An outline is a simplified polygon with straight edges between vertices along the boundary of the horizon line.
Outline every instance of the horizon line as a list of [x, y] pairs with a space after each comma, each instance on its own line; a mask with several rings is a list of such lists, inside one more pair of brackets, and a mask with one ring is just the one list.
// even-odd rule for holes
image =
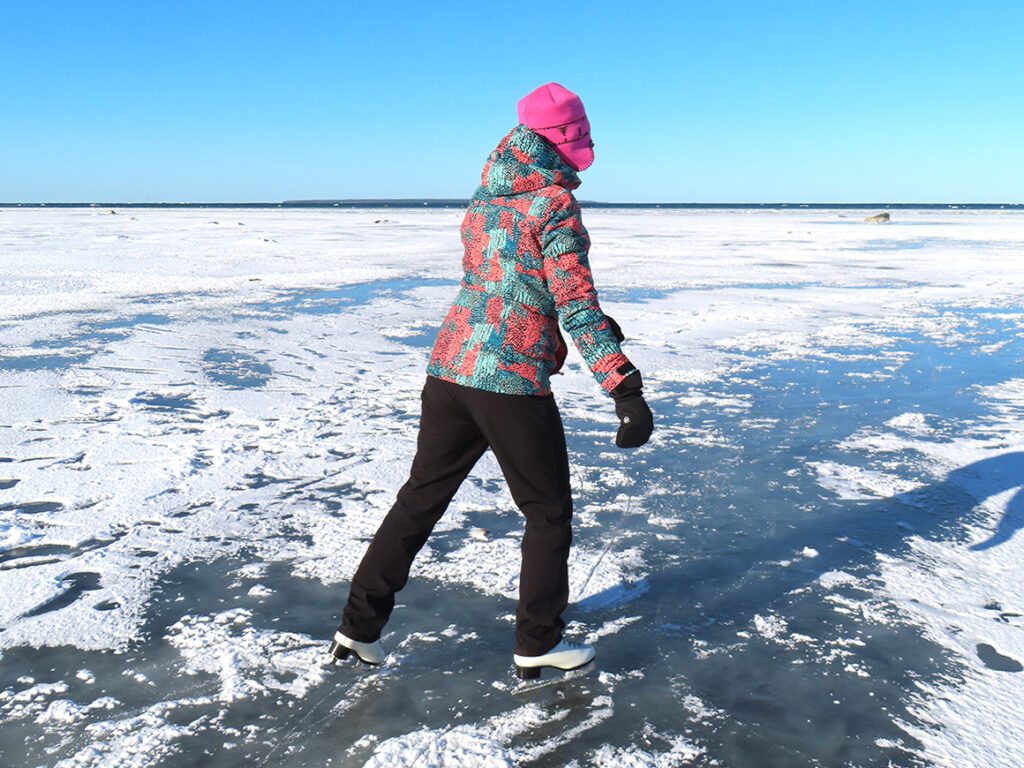
[[[404, 198], [318, 198], [271, 201], [94, 201], [0, 202], [0, 208], [31, 207], [219, 207], [399, 207], [464, 207], [470, 203], [470, 198]], [[579, 200], [581, 206], [598, 207], [680, 207], [697, 208], [701, 207], [722, 208], [736, 207], [749, 208], [796, 207], [837, 208], [864, 207], [868, 208], [883, 207], [910, 208], [915, 207], [1024, 207], [1023, 202], [969, 202], [959, 201], [917, 202], [873, 201], [838, 202], [778, 201], [767, 202], [737, 201], [613, 201]]]

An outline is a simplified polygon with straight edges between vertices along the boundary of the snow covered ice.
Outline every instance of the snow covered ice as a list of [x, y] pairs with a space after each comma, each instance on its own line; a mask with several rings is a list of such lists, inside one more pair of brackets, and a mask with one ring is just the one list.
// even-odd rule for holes
[[584, 210], [602, 304], [628, 334], [627, 353], [642, 367], [657, 425], [651, 444], [629, 453], [614, 449], [615, 412], [574, 353], [554, 385], [567, 427], [576, 496], [570, 633], [597, 646], [597, 672], [525, 697], [512, 697], [511, 640], [521, 522], [493, 459], [485, 455], [424, 550], [383, 639], [390, 656], [382, 668], [329, 667], [325, 657], [354, 567], [409, 468], [427, 352], [460, 278], [459, 210], [53, 209], [0, 208], [0, 748], [4, 765], [71, 766], [319, 766], [1017, 766], [1024, 744], [1024, 372], [1024, 214], [1018, 211], [896, 210], [890, 226], [863, 225], [864, 211]]

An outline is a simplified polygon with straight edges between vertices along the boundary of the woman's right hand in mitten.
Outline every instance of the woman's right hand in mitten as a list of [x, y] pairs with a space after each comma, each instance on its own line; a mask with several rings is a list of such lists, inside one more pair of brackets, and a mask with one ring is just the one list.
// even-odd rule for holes
[[625, 336], [619, 325], [611, 316], [605, 315], [605, 318], [609, 325], [615, 337], [617, 342], [621, 344], [625, 341]]
[[653, 415], [642, 395], [642, 379], [638, 371], [626, 377], [611, 393], [615, 401], [616, 415], [621, 419], [616, 438], [616, 445], [621, 448], [632, 448], [644, 445], [648, 440], [653, 430]]

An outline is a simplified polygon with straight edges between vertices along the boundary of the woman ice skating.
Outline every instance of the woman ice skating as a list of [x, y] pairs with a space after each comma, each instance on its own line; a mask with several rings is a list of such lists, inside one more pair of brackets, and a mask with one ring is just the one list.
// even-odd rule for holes
[[459, 292], [438, 333], [427, 370], [417, 448], [408, 479], [374, 537], [352, 581], [342, 620], [329, 652], [335, 660], [354, 654], [363, 662], [376, 665], [386, 658], [379, 638], [393, 608], [396, 593], [406, 584], [411, 564], [472, 467], [489, 447], [493, 452], [525, 521], [513, 660], [520, 678], [533, 679], [545, 666], [569, 671], [592, 661], [595, 648], [564, 639], [562, 614], [569, 599], [567, 560], [571, 542], [572, 505], [567, 447], [559, 413], [548, 380], [562, 365], [567, 349], [559, 330], [559, 321], [576, 345], [600, 386], [612, 397], [620, 423], [615, 443], [624, 449], [645, 444], [653, 428], [652, 414], [643, 398], [640, 372], [621, 351], [622, 331], [599, 307], [588, 261], [589, 240], [573, 190], [581, 184], [577, 173], [591, 166], [594, 156], [589, 124], [580, 98], [560, 85], [549, 82], [517, 102], [519, 123], [490, 155], [462, 225], [464, 277]]

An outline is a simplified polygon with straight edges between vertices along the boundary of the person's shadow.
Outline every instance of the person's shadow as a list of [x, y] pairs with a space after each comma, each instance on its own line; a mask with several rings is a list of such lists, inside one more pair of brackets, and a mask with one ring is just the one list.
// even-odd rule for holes
[[949, 473], [944, 482], [963, 488], [973, 495], [978, 503], [989, 497], [1020, 486], [1020, 490], [1011, 498], [995, 530], [989, 538], [970, 547], [974, 551], [984, 551], [1005, 543], [1024, 527], [1024, 452], [1014, 452], [982, 460]]
[[[731, 619], [742, 620], [744, 612], [752, 615], [787, 591], [817, 580], [822, 570], [839, 570], [875, 564], [877, 555], [901, 556], [911, 536], [941, 540], [962, 540], [978, 506], [987, 499], [1018, 487], [989, 539], [969, 546], [970, 551], [984, 551], [1008, 542], [1024, 525], [1024, 452], [1017, 451], [990, 457], [950, 471], [942, 480], [888, 497], [871, 500], [837, 501], [837, 512], [824, 511], [820, 516], [783, 526], [777, 536], [766, 535], [750, 545], [721, 553], [729, 558], [725, 578], [718, 583], [714, 602], [726, 607]], [[681, 583], [698, 587], [708, 570], [718, 571], [714, 557], [697, 557], [685, 566], [650, 576], [651, 586], [677, 592]], [[764, 570], [763, 564], [787, 560], [808, 546], [821, 554], [804, 569], [787, 570], [784, 577], [777, 569]], [[751, 575], [759, 586], [751, 590]]]
[[[874, 564], [878, 555], [901, 556], [913, 536], [938, 540], [964, 541], [967, 534], [967, 524], [976, 522], [976, 509], [987, 499], [1018, 488], [989, 539], [967, 546], [970, 551], [984, 551], [1008, 542], [1024, 525], [1024, 452], [1016, 451], [993, 456], [950, 471], [942, 480], [908, 491], [872, 501], [841, 502], [840, 513], [816, 520], [793, 524], [782, 536], [765, 539], [745, 554], [748, 566], [755, 570], [760, 563], [786, 557], [808, 545], [822, 553], [814, 565], [836, 570]], [[818, 574], [816, 568], [807, 568], [802, 581], [816, 581]], [[760, 593], [762, 599], [770, 597], [773, 589], [769, 578]]]
[[[720, 758], [735, 766], [905, 764], [916, 759], [898, 722], [916, 722], [910, 691], [924, 681], [948, 682], [957, 677], [956, 663], [946, 664], [943, 650], [912, 624], [895, 619], [867, 620], [854, 605], [872, 605], [873, 578], [852, 578], [877, 571], [880, 558], [903, 558], [913, 538], [956, 542], [976, 553], [1007, 543], [1024, 525], [1024, 451], [985, 458], [949, 472], [944, 478], [911, 491], [872, 500], [838, 500], [816, 505], [810, 517], [780, 509], [783, 522], [761, 536], [747, 532], [730, 547], [698, 550], [704, 542], [695, 537], [693, 556], [685, 564], [649, 575], [649, 590], [634, 604], [648, 606], [655, 621], [647, 654], [635, 640], [614, 635], [602, 639], [603, 662], [612, 667], [618, 657], [657, 671], [667, 679], [685, 681], [685, 688], [727, 715], [727, 725], [708, 738], [720, 741]], [[966, 540], [982, 518], [978, 508], [986, 499], [1018, 488], [990, 537], [972, 545]], [[804, 637], [811, 645], [795, 645], [785, 637], [761, 639], [751, 627], [765, 623], [765, 616], [778, 618], [793, 638]], [[983, 644], [978, 646], [979, 659], [992, 668], [1019, 672], [1019, 664]], [[856, 638], [859, 650], [848, 654], [860, 673], [829, 668], [828, 655], [837, 649], [846, 655], [849, 638]], [[672, 642], [694, 642], [694, 650], [665, 654]], [[823, 573], [831, 573], [839, 579], [818, 588]], [[804, 507], [801, 499], [779, 499], [774, 503]], [[842, 690], [843, 707], [833, 697], [834, 690]], [[737, 635], [753, 639], [737, 645]]]

